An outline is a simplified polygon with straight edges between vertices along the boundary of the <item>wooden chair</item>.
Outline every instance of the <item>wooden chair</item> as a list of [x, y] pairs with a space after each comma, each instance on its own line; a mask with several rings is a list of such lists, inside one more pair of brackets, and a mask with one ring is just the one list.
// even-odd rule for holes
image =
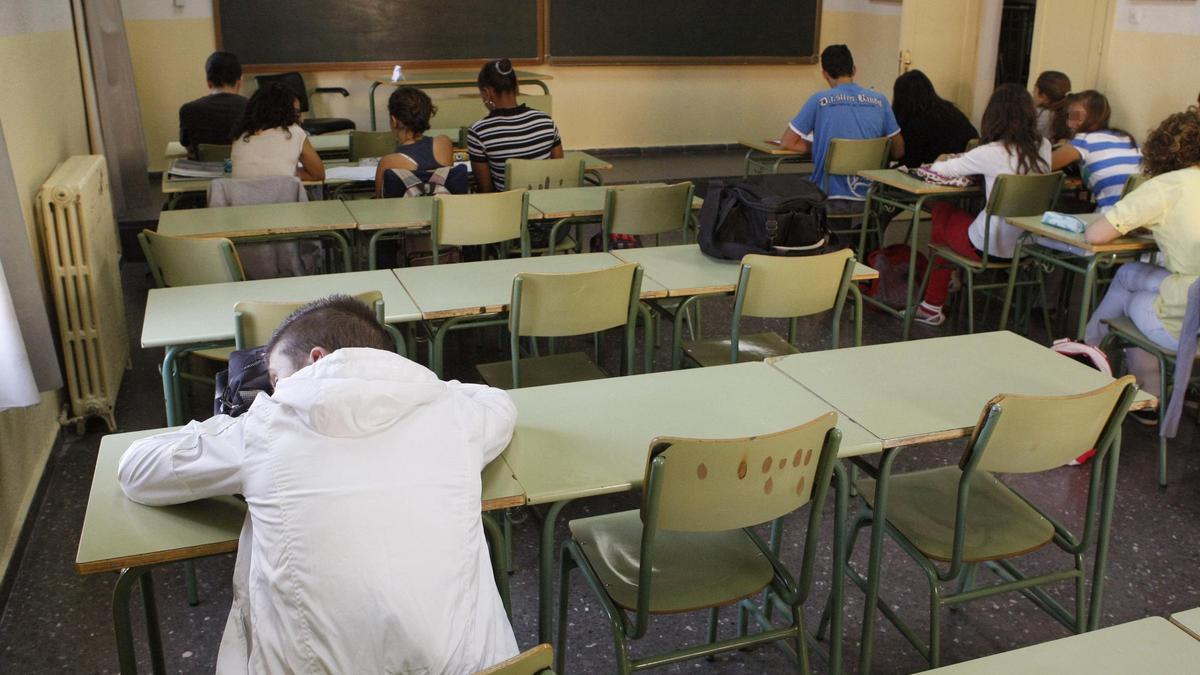
[[[682, 341], [681, 330], [676, 326], [672, 357], [672, 368], [679, 368], [683, 354], [698, 365], [703, 366], [762, 360], [769, 357], [796, 353], [797, 318], [833, 310], [832, 327], [832, 347], [837, 348], [840, 342], [840, 320], [855, 263], [852, 251], [844, 249], [821, 255], [800, 257], [748, 255], [743, 258], [735, 298], [729, 338], [719, 339]], [[742, 335], [739, 329], [743, 316], [790, 319], [788, 340], [772, 332]], [[856, 321], [855, 346], [861, 343], [861, 321]], [[688, 305], [704, 296], [694, 296], [681, 304], [680, 311], [686, 311]]]
[[[620, 326], [624, 327], [624, 373], [634, 373], [634, 341], [642, 275], [640, 265], [629, 263], [598, 270], [572, 273], [518, 273], [513, 282], [508, 324], [510, 335], [510, 360], [479, 365], [477, 369], [485, 382], [492, 386], [505, 389], [606, 378], [609, 374], [599, 367], [599, 339], [595, 339], [595, 361], [582, 352], [555, 354], [553, 338], [594, 333]], [[537, 337], [550, 337], [550, 356], [537, 356]], [[531, 337], [531, 357], [521, 358], [520, 337]]]
[[[919, 565], [929, 582], [931, 597], [929, 609], [930, 641], [924, 644], [882, 597], [877, 606], [935, 669], [940, 661], [940, 609], [1007, 592], [1019, 591], [1076, 634], [1087, 630], [1085, 558], [1097, 517], [1112, 511], [1112, 494], [1106, 494], [1101, 508], [1106, 456], [1119, 440], [1120, 425], [1137, 392], [1132, 376], [1126, 376], [1094, 391], [1059, 397], [1001, 394], [985, 404], [977, 427], [957, 465], [891, 476], [885, 512], [885, 532]], [[1075, 535], [1026, 496], [1005, 485], [994, 473], [1025, 474], [1057, 469], [1093, 447], [1097, 453], [1090, 467], [1089, 491], [1082, 528]], [[1042, 560], [1035, 576], [1026, 576], [1011, 560], [1052, 544], [1072, 559], [1069, 567], [1049, 571]], [[875, 517], [877, 481], [863, 478], [854, 484], [865, 503], [855, 524], [851, 550], [859, 531]], [[1067, 580], [1075, 581], [1075, 612], [1069, 611], [1040, 587]], [[975, 585], [975, 573], [981, 563], [997, 575], [1001, 583], [983, 586]], [[866, 580], [847, 565], [846, 574], [863, 589]], [[1100, 527], [1098, 550], [1107, 550], [1107, 532]], [[1092, 613], [1099, 612], [1099, 589], [1093, 589]], [[876, 566], [867, 575], [880, 574]], [[957, 592], [945, 587], [958, 584]]]
[[555, 675], [551, 670], [553, 663], [553, 650], [551, 645], [542, 643], [516, 656], [476, 673], [476, 675]]
[[356, 162], [368, 158], [376, 158], [396, 152], [397, 142], [394, 134], [390, 131], [350, 131], [348, 144], [349, 161]]
[[[803, 606], [811, 590], [821, 520], [841, 435], [836, 428], [837, 414], [831, 411], [791, 430], [745, 438], [715, 440], [662, 437], [651, 440], [640, 509], [569, 521], [571, 539], [562, 546], [558, 626], [558, 672], [566, 673], [570, 571], [578, 568], [613, 628], [618, 672], [624, 673], [766, 643], [786, 641], [798, 654], [800, 672], [810, 672]], [[708, 608], [707, 643], [664, 654], [632, 659], [627, 643], [645, 637], [651, 615], [690, 612]], [[811, 502], [798, 579], [784, 566], [773, 547], [761, 539], [751, 528], [771, 522], [773, 536], [781, 532], [781, 518]], [[747, 612], [769, 627], [769, 622], [750, 599], [765, 589], [790, 615], [787, 626], [747, 634]], [[718, 641], [719, 608], [734, 604], [738, 605], [738, 636]]]
[[[289, 315], [310, 302], [309, 300], [292, 302], [255, 301], [241, 301], [235, 304], [233, 309], [234, 319], [235, 348], [239, 350], [266, 345], [275, 331]], [[402, 356], [406, 355], [405, 340], [399, 331], [385, 322], [383, 295], [380, 291], [368, 291], [352, 296], [374, 310], [377, 319], [394, 340], [396, 352]]]
[[[821, 188], [828, 194], [830, 176], [856, 177], [859, 171], [882, 169], [887, 167], [891, 143], [891, 137], [868, 139], [831, 139], [825, 159], [824, 175]], [[836, 234], [858, 236], [859, 241], [858, 256], [861, 258], [866, 255], [867, 219], [863, 208], [866, 202], [851, 202], [857, 205], [857, 209], [846, 212], [828, 212], [827, 217], [832, 226], [841, 222], [850, 226], [856, 218], [859, 222], [859, 228], [832, 229]], [[882, 232], [876, 229], [876, 243], [882, 243]]]
[[[930, 244], [931, 259], [916, 298], [923, 298], [933, 269], [938, 266], [955, 266], [963, 272], [967, 302], [968, 333], [974, 333], [975, 303], [975, 290], [1008, 289], [1009, 283], [1007, 278], [980, 284], [976, 279], [990, 272], [1010, 271], [1014, 275], [1019, 270], [1012, 270], [1011, 260], [993, 256], [989, 250], [991, 227], [1003, 224], [1003, 219], [1013, 217], [1039, 216], [1052, 209], [1061, 189], [1063, 178], [1062, 171], [1046, 174], [1017, 175], [1009, 174], [997, 176], [985, 208], [984, 247], [978, 260], [971, 259], [942, 244]], [[1044, 274], [1040, 268], [1034, 266], [1034, 280], [1018, 281], [1014, 285], [1038, 288], [1043, 306], [1043, 317], [1048, 333], [1052, 333], [1045, 294]], [[906, 332], [915, 315], [915, 309], [905, 317]]]
[[[585, 163], [582, 158], [562, 158], [558, 159], [531, 160], [509, 159], [506, 163], [506, 189], [511, 190], [518, 189], [535, 190], [580, 187], [584, 185]], [[568, 217], [560, 219], [550, 226], [546, 246], [533, 246], [532, 253], [553, 255], [553, 253], [579, 249], [578, 233], [579, 227], [586, 219]], [[565, 235], [560, 238], [558, 233], [565, 225], [573, 225], [576, 230], [576, 237]], [[558, 242], [552, 246], [548, 242]]]
[[[433, 265], [440, 262], [440, 249], [444, 246], [473, 246], [504, 243], [518, 241], [520, 257], [528, 257], [530, 252], [527, 221], [529, 196], [526, 190], [513, 190], [505, 192], [463, 195], [439, 196], [434, 198], [431, 232]], [[508, 250], [507, 246], [499, 246], [499, 254], [503, 258]]]

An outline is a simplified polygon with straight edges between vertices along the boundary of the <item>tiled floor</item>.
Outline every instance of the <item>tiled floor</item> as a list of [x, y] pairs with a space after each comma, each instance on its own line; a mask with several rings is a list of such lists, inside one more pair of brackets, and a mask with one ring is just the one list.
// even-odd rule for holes
[[[114, 575], [76, 576], [73, 561], [102, 425], [93, 423], [82, 438], [67, 429], [51, 463], [45, 500], [34, 507], [35, 523], [0, 622], [0, 673], [102, 673], [116, 670], [109, 604]], [[1160, 490], [1154, 482], [1155, 435], [1131, 422], [1126, 425], [1104, 608], [1104, 625], [1200, 606], [1200, 573], [1194, 543], [1200, 535], [1200, 465], [1194, 452], [1195, 428], [1188, 413], [1179, 438], [1171, 443], [1170, 487]], [[186, 605], [181, 565], [163, 567], [155, 577], [168, 672], [211, 673], [228, 606], [232, 556], [219, 556], [197, 562], [202, 601], [196, 608]], [[944, 616], [943, 660], [954, 662], [1068, 635], [1066, 631], [1017, 594], [985, 600]], [[147, 282], [144, 265], [129, 264], [125, 272], [134, 363], [124, 382], [117, 417], [122, 430], [158, 427], [164, 423], [156, 364], [161, 354], [137, 347]], [[609, 628], [590, 592], [576, 579], [570, 591], [570, 666], [576, 673], [605, 673], [614, 670]], [[526, 512], [515, 527], [513, 591], [514, 629], [523, 648], [536, 642], [536, 519]], [[610, 181], [741, 174], [740, 152], [691, 156], [616, 158]], [[1065, 468], [1012, 481], [1072, 525], [1082, 519], [1087, 469]], [[884, 599], [921, 630], [928, 596], [921, 573], [898, 548], [889, 544], [885, 560]], [[662, 672], [746, 673], [789, 672], [793, 668], [778, 648], [763, 648], [663, 668]], [[880, 621], [874, 673], [907, 673], [923, 669], [923, 660], [886, 621]], [[656, 618], [636, 654], [702, 640], [704, 616]], [[461, 336], [450, 346], [448, 376], [476, 380], [473, 363], [504, 358], [491, 333], [481, 337]], [[560, 520], [559, 537], [566, 536], [566, 519], [636, 506], [634, 494], [581, 500], [568, 507]], [[958, 458], [959, 444], [912, 448], [900, 457], [898, 470], [948, 463]], [[818, 556], [817, 583], [805, 616], [814, 627], [829, 587], [829, 538], [825, 536]], [[851, 672], [855, 669], [863, 595], [849, 590], [844, 643]], [[899, 323], [878, 313], [867, 312], [866, 344], [898, 340]], [[827, 318], [802, 322], [803, 349], [826, 349]], [[716, 299], [705, 306], [705, 330], [714, 334], [724, 330], [730, 302]], [[798, 562], [804, 515], [789, 516], [784, 561]], [[1056, 560], [1045, 551], [1028, 556], [1034, 569]], [[952, 325], [939, 329], [917, 328], [916, 338], [951, 333]], [[193, 411], [203, 415], [208, 401], [197, 391]], [[723, 635], [732, 633], [732, 611], [721, 618]], [[1071, 597], [1069, 584], [1062, 584], [1057, 593], [1065, 602]], [[713, 414], [730, 403], [713, 397]], [[827, 664], [817, 655], [813, 667], [824, 673]], [[658, 354], [656, 367], [667, 368], [665, 354]], [[865, 566], [863, 545], [854, 560]], [[822, 530], [828, 534], [833, 521], [827, 517]], [[148, 658], [142, 654], [142, 669], [149, 670]]]

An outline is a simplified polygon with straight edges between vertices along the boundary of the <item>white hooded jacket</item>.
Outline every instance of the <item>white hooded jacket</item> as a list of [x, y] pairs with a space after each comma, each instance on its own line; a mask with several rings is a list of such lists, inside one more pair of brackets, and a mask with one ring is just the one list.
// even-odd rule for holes
[[122, 487], [131, 499], [152, 506], [241, 493], [249, 506], [236, 560], [232, 605], [218, 657], [217, 673], [471, 673], [517, 654], [516, 643], [492, 576], [480, 515], [482, 469], [508, 445], [517, 415], [508, 394], [486, 386], [439, 381], [432, 372], [398, 355], [371, 349], [340, 349], [279, 382], [273, 396], [260, 395], [248, 412], [237, 418], [219, 416], [135, 443], [122, 457], [118, 471]]

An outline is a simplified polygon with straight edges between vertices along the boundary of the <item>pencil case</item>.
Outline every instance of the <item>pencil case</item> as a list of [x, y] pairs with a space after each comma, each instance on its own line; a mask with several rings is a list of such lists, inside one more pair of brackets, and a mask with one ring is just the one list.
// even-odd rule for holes
[[1042, 215], [1041, 223], [1077, 234], [1084, 232], [1086, 228], [1086, 223], [1078, 217], [1060, 212], [1048, 211]]

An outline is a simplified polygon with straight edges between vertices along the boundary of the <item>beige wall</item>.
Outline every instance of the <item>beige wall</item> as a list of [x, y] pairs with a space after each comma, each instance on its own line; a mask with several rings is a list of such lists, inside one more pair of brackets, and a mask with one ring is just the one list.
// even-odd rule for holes
[[[553, 76], [554, 115], [570, 148], [596, 148], [731, 143], [742, 137], [778, 137], [809, 93], [824, 86], [817, 66], [554, 67], [541, 65], [535, 70]], [[146, 0], [122, 0], [144, 124], [151, 169], [162, 169], [162, 151], [167, 141], [177, 138], [177, 111], [181, 103], [206, 93], [202, 62], [214, 48], [210, 1], [189, 0], [184, 10], [172, 11], [169, 3]], [[889, 94], [896, 72], [900, 3], [893, 0], [825, 0], [821, 26], [822, 44], [847, 42], [856, 56], [860, 82]], [[323, 96], [314, 104], [319, 115], [353, 118], [361, 128], [368, 128], [367, 87], [380, 73], [360, 71], [305, 73], [309, 86], [345, 86], [351, 97]], [[379, 90], [378, 104], [382, 115], [387, 88]]]
[[[33, 206], [35, 192], [57, 164], [69, 155], [89, 152], [77, 57], [68, 0], [7, 0], [0, 4], [0, 72], [4, 72], [4, 96], [0, 97], [0, 113], [22, 209], [34, 247], [38, 251]], [[0, 575], [7, 565], [15, 541], [59, 429], [57, 419], [60, 402], [59, 392], [45, 393], [39, 406], [0, 412]]]

